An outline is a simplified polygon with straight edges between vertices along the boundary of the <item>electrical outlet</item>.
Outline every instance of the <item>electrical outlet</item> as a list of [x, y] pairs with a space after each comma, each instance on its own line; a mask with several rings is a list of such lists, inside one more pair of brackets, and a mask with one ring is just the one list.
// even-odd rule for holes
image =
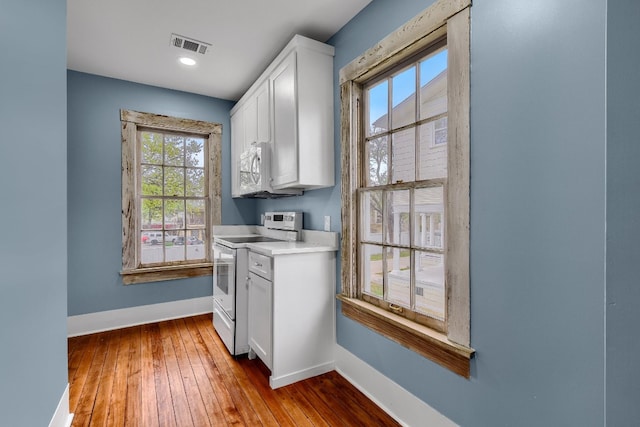
[[331, 227], [330, 226], [330, 217], [331, 216], [328, 215], [324, 216], [324, 231], [330, 231]]

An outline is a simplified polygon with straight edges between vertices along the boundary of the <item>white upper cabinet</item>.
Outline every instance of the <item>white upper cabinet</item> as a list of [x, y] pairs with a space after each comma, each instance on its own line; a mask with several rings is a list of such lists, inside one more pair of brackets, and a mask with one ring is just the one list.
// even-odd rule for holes
[[240, 157], [243, 151], [244, 143], [244, 134], [245, 127], [243, 111], [239, 110], [232, 114], [230, 120], [231, 130], [231, 157], [232, 197], [238, 197], [241, 195], [240, 190]]
[[296, 35], [274, 62], [277, 66], [271, 75], [273, 98], [273, 135], [272, 186], [277, 189], [291, 188], [310, 189], [334, 186], [333, 68], [334, 47]]
[[[232, 195], [238, 197], [239, 167], [240, 154], [254, 142], [270, 141], [272, 149], [270, 178], [272, 187], [277, 190], [290, 189], [310, 190], [334, 185], [333, 62], [334, 47], [300, 36], [296, 35], [232, 109], [231, 129], [232, 141]], [[235, 117], [242, 113], [242, 119]]]
[[273, 154], [271, 165], [272, 185], [276, 188], [298, 181], [298, 170], [299, 166], [298, 157], [297, 119], [296, 96], [296, 53], [292, 51], [272, 75], [274, 136], [273, 143]]
[[240, 183], [240, 165], [241, 155], [255, 142], [270, 142], [270, 108], [269, 95], [270, 89], [269, 80], [267, 79], [252, 92], [248, 98], [243, 97], [242, 103], [238, 103], [231, 112], [231, 153], [232, 185], [232, 197], [240, 197], [242, 194]]
[[254, 98], [256, 103], [256, 113], [257, 117], [256, 122], [257, 126], [256, 133], [256, 138], [257, 142], [270, 142], [270, 97], [269, 99], [270, 87], [268, 79], [259, 87]]
[[243, 109], [244, 120], [245, 124], [244, 139], [244, 152], [252, 143], [263, 142], [269, 142], [270, 138], [270, 122], [269, 99], [269, 81], [265, 81], [247, 101]]

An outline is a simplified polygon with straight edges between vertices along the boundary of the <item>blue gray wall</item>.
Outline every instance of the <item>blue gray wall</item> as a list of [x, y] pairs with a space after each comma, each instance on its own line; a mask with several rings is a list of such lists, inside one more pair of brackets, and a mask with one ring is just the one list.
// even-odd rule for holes
[[[571, 1], [475, 0], [472, 10], [471, 112], [471, 342], [477, 352], [469, 381], [337, 314], [338, 343], [454, 421], [464, 426], [515, 425], [521, 426], [560, 425], [600, 426], [604, 421], [605, 156], [605, 1]], [[432, 3], [419, 0], [403, 1], [375, 0], [329, 41], [336, 47], [335, 71], [344, 65]], [[338, 216], [340, 200], [338, 188], [309, 192], [299, 198], [259, 202], [258, 209], [299, 208], [307, 213], [309, 228], [322, 228], [321, 215], [327, 212]], [[335, 126], [336, 177], [339, 184], [339, 126]], [[335, 123], [339, 118], [338, 92], [336, 87]], [[339, 231], [339, 223], [334, 216], [333, 229]]]
[[[636, 190], [640, 182], [635, 160], [640, 155], [639, 84], [640, 59], [637, 52], [639, 7], [634, 0], [555, 1], [475, 0], [472, 10], [471, 135], [471, 341], [478, 354], [472, 363], [472, 379], [466, 380], [337, 314], [338, 343], [456, 422], [466, 426], [505, 425], [603, 425], [607, 416], [608, 426], [631, 425], [640, 417], [637, 367], [634, 357], [639, 351], [636, 328], [639, 323], [636, 247], [640, 232], [637, 216], [640, 200]], [[69, 315], [205, 295], [210, 292], [209, 279], [123, 287], [117, 273], [120, 267], [120, 165], [118, 109], [127, 108], [221, 122], [228, 130], [228, 102], [69, 72]], [[256, 222], [260, 211], [293, 209], [305, 211], [305, 228], [322, 229], [324, 215], [332, 215], [332, 231], [340, 231], [340, 160], [339, 125], [335, 129], [336, 187], [311, 191], [301, 197], [259, 201], [229, 199], [229, 170], [225, 170], [223, 223]], [[329, 41], [336, 47], [335, 81], [340, 68], [432, 3], [420, 0], [375, 0]], [[95, 224], [107, 225], [94, 252], [84, 241], [94, 234]], [[228, 132], [224, 139], [223, 167], [228, 167]], [[334, 120], [339, 123], [338, 85]]]
[[222, 223], [227, 224], [255, 223], [255, 202], [251, 200], [236, 200], [230, 198], [230, 159], [229, 116], [233, 102], [72, 71], [68, 71], [68, 241], [69, 245], [68, 256], [69, 275], [68, 292], [68, 315], [75, 315], [206, 296], [212, 293], [211, 276], [124, 286], [119, 273], [121, 269], [121, 159], [120, 108], [219, 123], [223, 124], [223, 178]]
[[640, 171], [638, 163], [640, 156], [640, 53], [638, 47], [640, 40], [640, 3], [636, 0], [609, 0], [607, 14], [607, 243], [607, 327], [606, 354], [607, 426], [624, 426], [637, 424], [640, 419], [640, 371], [637, 364], [640, 351], [640, 334], [637, 329], [640, 324], [640, 288], [639, 284], [640, 270], [638, 243], [640, 239]]
[[62, 0], [1, 0], [0, 5], [0, 124], [2, 130], [0, 146], [0, 179], [2, 190], [0, 217], [2, 240], [0, 247], [0, 265], [2, 269], [0, 286], [0, 424], [8, 426], [45, 426], [49, 424], [67, 384], [66, 317], [67, 252], [66, 213], [66, 2]]

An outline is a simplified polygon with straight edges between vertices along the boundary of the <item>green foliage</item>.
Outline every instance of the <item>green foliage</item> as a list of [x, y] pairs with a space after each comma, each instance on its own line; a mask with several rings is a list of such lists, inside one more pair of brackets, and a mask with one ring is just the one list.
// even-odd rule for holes
[[176, 134], [165, 134], [157, 132], [146, 131], [141, 133], [142, 180], [141, 185], [142, 197], [142, 219], [143, 227], [147, 228], [162, 223], [163, 216], [167, 225], [173, 225], [172, 229], [186, 227], [185, 219], [191, 224], [204, 224], [204, 200], [196, 200], [164, 199], [160, 197], [205, 197], [204, 139]]

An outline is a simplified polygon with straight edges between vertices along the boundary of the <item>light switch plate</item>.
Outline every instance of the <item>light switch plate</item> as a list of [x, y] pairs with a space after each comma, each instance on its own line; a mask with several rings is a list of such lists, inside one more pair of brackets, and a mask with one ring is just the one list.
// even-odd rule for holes
[[328, 216], [324, 216], [324, 231], [330, 231], [330, 216], [326, 215]]

